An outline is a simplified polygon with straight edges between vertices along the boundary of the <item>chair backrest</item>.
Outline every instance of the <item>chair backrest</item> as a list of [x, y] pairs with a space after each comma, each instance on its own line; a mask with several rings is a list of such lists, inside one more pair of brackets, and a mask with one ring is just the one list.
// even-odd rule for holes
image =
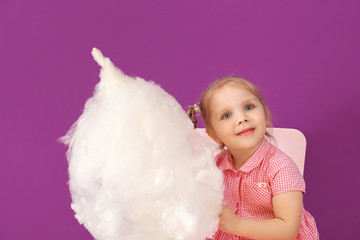
[[[306, 149], [306, 138], [299, 130], [286, 128], [272, 128], [272, 131], [270, 130], [276, 142], [271, 142], [285, 153], [292, 158], [297, 165], [302, 175], [304, 172], [305, 157]], [[198, 128], [197, 131], [203, 136], [209, 138], [204, 128]]]
[[285, 153], [293, 159], [293, 160], [297, 165], [302, 175], [303, 175], [304, 171], [305, 158], [306, 148], [306, 139], [302, 132], [298, 131], [300, 130], [285, 128], [272, 128], [272, 134], [275, 139], [276, 143], [272, 143]]

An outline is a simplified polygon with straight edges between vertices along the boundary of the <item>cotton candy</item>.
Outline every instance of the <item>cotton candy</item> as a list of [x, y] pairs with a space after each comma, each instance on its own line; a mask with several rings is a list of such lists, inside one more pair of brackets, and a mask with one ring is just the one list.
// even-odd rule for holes
[[126, 75], [112, 64], [109, 58], [104, 58], [99, 50], [94, 48], [92, 52], [94, 58], [102, 68], [100, 74], [100, 82], [96, 85], [93, 96], [86, 102], [83, 113], [62, 139], [68, 146], [67, 157], [69, 165], [69, 183], [72, 200], [71, 206], [75, 213], [76, 219], [88, 229], [96, 240], [139, 240], [143, 239], [154, 240], [199, 240], [204, 239], [216, 231], [219, 221], [218, 215], [221, 211], [223, 196], [223, 175], [216, 166], [213, 158], [214, 144], [194, 130], [192, 123], [176, 100], [153, 82], [146, 81], [138, 77], [133, 78]]

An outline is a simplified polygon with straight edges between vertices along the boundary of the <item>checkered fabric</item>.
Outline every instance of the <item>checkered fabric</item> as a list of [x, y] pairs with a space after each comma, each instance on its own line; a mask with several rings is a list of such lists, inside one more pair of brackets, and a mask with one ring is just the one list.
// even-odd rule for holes
[[[274, 195], [289, 191], [300, 191], [305, 193], [305, 183], [301, 174], [297, 166], [287, 155], [264, 139], [262, 143], [255, 153], [251, 156], [239, 170], [235, 169], [230, 157], [230, 152], [226, 150], [219, 154], [216, 158], [217, 166], [224, 172], [224, 184], [225, 188], [224, 195], [224, 204], [233, 209], [238, 217], [257, 220], [262, 220], [274, 218], [272, 206], [272, 198]], [[318, 232], [314, 218], [304, 209], [303, 210], [299, 234], [296, 239], [314, 240], [319, 238]], [[241, 237], [218, 230], [214, 236], [213, 240], [222, 240], [249, 239]]]

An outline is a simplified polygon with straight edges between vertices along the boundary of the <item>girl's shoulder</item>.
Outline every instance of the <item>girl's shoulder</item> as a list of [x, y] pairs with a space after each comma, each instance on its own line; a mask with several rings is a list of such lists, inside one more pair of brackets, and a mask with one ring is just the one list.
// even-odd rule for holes
[[229, 154], [230, 154], [229, 150], [225, 149], [222, 150], [218, 153], [215, 155], [215, 159], [217, 167], [222, 168], [230, 167], [228, 166], [229, 164], [229, 160], [228, 162]]
[[272, 193], [274, 195], [285, 192], [292, 191], [300, 191], [305, 193], [305, 182], [299, 169], [294, 161], [286, 154], [274, 145], [270, 144], [269, 146], [268, 153], [264, 162], [264, 169], [266, 169], [266, 177], [268, 182], [271, 187]]
[[274, 171], [278, 171], [283, 168], [291, 168], [291, 169], [295, 167], [297, 170], [297, 167], [295, 163], [290, 156], [289, 156], [280, 149], [274, 145], [269, 142], [269, 147], [267, 155], [265, 159], [264, 159], [267, 163], [269, 167], [269, 170]]

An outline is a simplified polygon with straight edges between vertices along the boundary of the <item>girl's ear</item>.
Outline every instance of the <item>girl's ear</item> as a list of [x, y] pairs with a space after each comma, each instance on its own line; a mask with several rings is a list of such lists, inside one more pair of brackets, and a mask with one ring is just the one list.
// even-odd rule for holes
[[266, 127], [270, 127], [270, 121], [267, 117], [266, 120]]
[[220, 144], [222, 144], [222, 141], [216, 137], [216, 136], [213, 130], [208, 128], [206, 128], [206, 132], [210, 137], [212, 139], [217, 143]]

